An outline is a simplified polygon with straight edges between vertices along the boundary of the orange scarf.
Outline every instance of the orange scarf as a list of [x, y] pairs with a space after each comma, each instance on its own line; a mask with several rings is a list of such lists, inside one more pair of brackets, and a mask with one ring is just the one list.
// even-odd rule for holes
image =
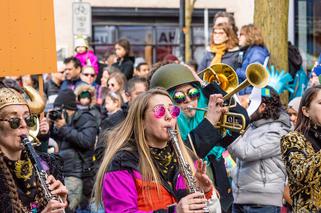
[[224, 55], [226, 48], [227, 50], [226, 43], [221, 43], [223, 44], [213, 45], [211, 46], [210, 51], [214, 53], [215, 53], [215, 55], [211, 62], [211, 65], [218, 63], [221, 63], [223, 55]]

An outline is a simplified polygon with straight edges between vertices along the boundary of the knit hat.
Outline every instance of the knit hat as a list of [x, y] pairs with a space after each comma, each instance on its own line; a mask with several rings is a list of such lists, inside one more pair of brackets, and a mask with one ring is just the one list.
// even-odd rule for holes
[[78, 35], [80, 36], [76, 36], [75, 39], [74, 45], [75, 49], [76, 52], [77, 47], [82, 47], [80, 46], [85, 47], [88, 49], [89, 47], [88, 42], [85, 36], [84, 36]]
[[54, 107], [60, 107], [71, 110], [75, 110], [77, 109], [76, 100], [76, 96], [72, 90], [68, 89], [60, 91], [57, 97], [54, 102]]
[[301, 97], [297, 97], [293, 99], [288, 103], [288, 108], [292, 108], [293, 109], [297, 112], [299, 111], [300, 101], [301, 103]]

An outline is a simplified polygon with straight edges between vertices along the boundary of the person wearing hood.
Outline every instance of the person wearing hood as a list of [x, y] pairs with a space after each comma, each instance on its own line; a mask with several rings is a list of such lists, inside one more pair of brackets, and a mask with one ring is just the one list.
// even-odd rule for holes
[[[240, 83], [246, 79], [246, 70], [248, 66], [253, 63], [257, 63], [265, 65], [267, 61], [270, 54], [264, 43], [264, 40], [260, 30], [254, 24], [250, 24], [242, 27], [240, 31], [239, 40], [239, 45], [244, 53], [243, 55], [242, 66], [236, 69], [236, 73], [237, 73]], [[239, 98], [242, 104], [246, 108], [248, 105], [248, 98], [251, 91], [253, 87], [249, 86], [239, 92]]]
[[126, 76], [127, 80], [131, 79], [133, 75], [134, 67], [134, 57], [129, 56], [130, 54], [131, 47], [130, 46], [130, 42], [126, 39], [121, 39], [117, 41], [115, 45], [115, 50], [117, 57], [117, 62], [112, 65], [112, 66], [117, 68]]
[[281, 137], [289, 132], [291, 127], [290, 119], [286, 112], [282, 109], [282, 105], [278, 94], [271, 86], [267, 86], [262, 89], [254, 88], [250, 97], [251, 103], [248, 109], [248, 113], [251, 120], [249, 127], [244, 134], [232, 143], [228, 148], [229, 152], [237, 158], [237, 166], [232, 173], [233, 181], [232, 187], [234, 196], [233, 213], [244, 212], [255, 212], [262, 212], [266, 213], [273, 212], [279, 212], [282, 205], [282, 200], [286, 177], [285, 167], [281, 157], [280, 142]]

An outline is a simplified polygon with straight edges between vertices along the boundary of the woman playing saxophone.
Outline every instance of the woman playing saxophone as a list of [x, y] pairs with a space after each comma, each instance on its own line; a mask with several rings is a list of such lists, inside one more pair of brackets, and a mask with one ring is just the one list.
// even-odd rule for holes
[[[131, 105], [127, 116], [121, 125], [112, 130], [106, 138], [107, 147], [103, 161], [97, 175], [95, 197], [97, 205], [102, 203], [106, 212], [200, 212], [204, 212], [207, 200], [211, 198], [214, 192], [214, 188], [210, 180], [206, 174], [206, 167], [205, 163], [201, 161], [197, 161], [196, 168], [194, 162], [195, 159], [191, 151], [187, 149], [178, 134], [178, 142], [182, 156], [177, 156], [172, 145], [168, 131], [169, 128], [177, 130], [176, 119], [180, 112], [179, 108], [173, 104], [168, 94], [165, 90], [157, 89], [152, 89], [142, 94], [135, 99]], [[189, 185], [180, 169], [178, 161], [180, 157], [185, 158], [184, 163], [190, 167], [192, 176], [200, 190], [195, 192], [189, 189]]]

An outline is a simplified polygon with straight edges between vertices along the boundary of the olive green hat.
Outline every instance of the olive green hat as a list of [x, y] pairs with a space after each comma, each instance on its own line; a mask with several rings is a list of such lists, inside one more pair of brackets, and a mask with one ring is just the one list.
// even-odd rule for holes
[[169, 64], [162, 66], [158, 69], [155, 72], [152, 76], [152, 77], [150, 81], [150, 88], [162, 87], [163, 88], [167, 90], [171, 89], [177, 86], [182, 85], [187, 83], [198, 82], [193, 75], [192, 72], [187, 66], [179, 64]]

